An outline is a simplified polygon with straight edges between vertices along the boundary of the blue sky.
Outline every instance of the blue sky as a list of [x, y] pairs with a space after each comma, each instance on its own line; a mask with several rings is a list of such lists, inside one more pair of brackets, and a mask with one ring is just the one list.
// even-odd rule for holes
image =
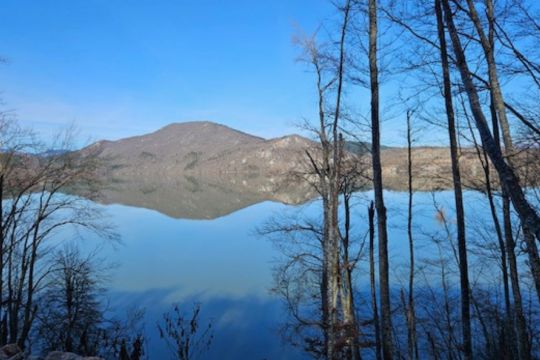
[[[2, 17], [0, 33], [0, 55], [8, 60], [0, 68], [0, 89], [5, 108], [14, 110], [21, 122], [44, 134], [53, 133], [73, 122], [87, 140], [114, 139], [153, 131], [169, 123], [196, 120], [210, 120], [268, 138], [299, 131], [295, 127], [303, 118], [312, 116], [315, 105], [313, 78], [304, 65], [295, 61], [299, 53], [291, 39], [299, 28], [311, 33], [321, 21], [333, 16], [334, 10], [330, 2], [325, 0], [268, 1], [230, 0], [166, 1], [74, 0], [1, 0], [0, 7]], [[396, 143], [398, 134], [389, 132], [385, 143]]]

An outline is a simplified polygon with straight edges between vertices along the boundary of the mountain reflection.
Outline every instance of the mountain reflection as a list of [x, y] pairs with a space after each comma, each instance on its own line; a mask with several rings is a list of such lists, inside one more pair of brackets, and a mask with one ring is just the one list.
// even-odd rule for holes
[[186, 175], [175, 178], [157, 179], [153, 177], [145, 177], [133, 179], [123, 179], [117, 178], [110, 180], [97, 201], [103, 204], [118, 204], [155, 210], [170, 217], [180, 219], [213, 219], [227, 215], [252, 205], [266, 201], [273, 201], [288, 204], [299, 204], [305, 202], [313, 196], [309, 188], [296, 182], [290, 181], [284, 177], [272, 177], [232, 175], [225, 175], [219, 178], [198, 176], [197, 174]]

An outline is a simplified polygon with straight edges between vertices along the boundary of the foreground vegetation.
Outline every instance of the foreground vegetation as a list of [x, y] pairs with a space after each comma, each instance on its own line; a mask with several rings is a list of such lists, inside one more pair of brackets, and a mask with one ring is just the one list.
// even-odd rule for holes
[[[540, 122], [537, 112], [540, 68], [536, 49], [540, 35], [535, 4], [522, 1], [502, 1], [442, 0], [407, 2], [345, 0], [336, 5], [336, 18], [321, 27], [321, 31], [298, 39], [303, 52], [302, 58], [313, 71], [318, 102], [318, 119], [305, 125], [320, 143], [317, 152], [307, 152], [306, 166], [296, 174], [312, 185], [322, 199], [321, 221], [305, 219], [271, 221], [261, 232], [274, 236], [282, 248], [286, 248], [283, 264], [276, 272], [276, 293], [283, 297], [290, 313], [290, 321], [283, 327], [289, 339], [316, 357], [329, 359], [392, 358], [505, 359], [531, 359], [540, 356], [539, 330], [540, 260], [538, 249], [540, 230], [539, 199], [537, 189], [523, 187], [537, 182], [539, 159], [536, 155], [517, 161], [521, 153], [535, 154], [540, 144]], [[434, 201], [434, 211], [444, 232], [431, 237], [434, 253], [429, 263], [418, 264], [415, 254], [421, 236], [415, 233], [415, 171], [412, 147], [419, 136], [426, 138], [446, 132], [454, 198], [453, 210], [448, 213]], [[389, 258], [388, 224], [381, 163], [381, 122], [390, 118], [406, 125], [408, 193], [407, 241], [409, 250], [406, 282], [392, 276], [392, 264]], [[490, 223], [483, 223], [482, 242], [471, 225], [480, 215], [465, 212], [462, 147], [473, 148], [482, 165], [481, 180], [472, 185], [472, 190], [481, 194]], [[373, 203], [366, 209], [369, 226], [367, 242], [350, 230], [363, 225], [350, 215], [355, 185], [365, 181], [373, 184]], [[366, 137], [371, 144], [371, 161], [367, 164], [344, 151], [345, 142]], [[497, 271], [477, 281], [479, 264], [486, 265]], [[368, 112], [358, 108], [363, 96], [370, 99]], [[359, 279], [368, 279], [369, 289], [357, 287]]]

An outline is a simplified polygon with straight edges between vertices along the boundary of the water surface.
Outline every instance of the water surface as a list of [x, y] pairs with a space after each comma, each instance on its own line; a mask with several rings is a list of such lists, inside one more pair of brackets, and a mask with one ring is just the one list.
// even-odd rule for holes
[[[102, 244], [99, 256], [116, 265], [110, 273], [107, 285], [111, 301], [110, 307], [121, 314], [127, 309], [144, 309], [148, 352], [150, 359], [167, 359], [167, 351], [156, 330], [156, 321], [177, 302], [188, 314], [195, 303], [201, 303], [202, 324], [212, 321], [215, 337], [210, 350], [203, 355], [204, 359], [302, 359], [307, 357], [302, 351], [283, 341], [278, 330], [287, 315], [281, 300], [270, 292], [273, 285], [272, 270], [282, 255], [269, 239], [257, 235], [256, 229], [273, 216], [286, 217], [301, 214], [315, 218], [320, 214], [320, 205], [316, 200], [300, 205], [288, 205], [267, 201], [252, 205], [213, 219], [189, 219], [175, 218], [150, 208], [114, 204], [102, 205], [109, 221], [113, 223], [121, 237], [121, 243], [103, 245], [103, 241], [87, 235], [81, 245], [88, 251]], [[427, 234], [441, 232], [443, 228], [436, 215], [435, 205], [448, 212], [449, 226], [452, 227], [452, 192], [441, 192], [435, 196], [430, 193], [415, 193], [415, 233], [418, 239], [417, 250], [420, 258], [432, 256], [434, 249], [425, 238]], [[408, 246], [405, 228], [407, 211], [407, 194], [398, 192], [385, 192], [388, 209], [392, 276], [398, 280], [407, 275]], [[371, 192], [357, 193], [353, 213], [355, 241], [363, 241], [366, 230], [366, 207], [372, 196]], [[488, 222], [487, 202], [478, 194], [467, 192], [466, 197], [468, 213], [475, 214], [475, 221]], [[368, 278], [360, 270], [356, 280], [360, 291], [367, 291], [366, 285]]]

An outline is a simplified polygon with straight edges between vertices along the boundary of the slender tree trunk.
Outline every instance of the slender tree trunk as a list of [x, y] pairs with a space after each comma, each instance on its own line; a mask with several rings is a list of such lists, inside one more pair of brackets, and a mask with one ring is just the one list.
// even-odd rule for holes
[[375, 331], [376, 360], [382, 360], [382, 351], [378, 310], [377, 296], [376, 285], [375, 272], [374, 249], [375, 227], [374, 221], [375, 213], [374, 204], [372, 201], [368, 209], [369, 227], [369, 253], [370, 275], [371, 303], [373, 311], [373, 319]]
[[[510, 301], [508, 277], [507, 252], [506, 253], [505, 243], [498, 215], [497, 214], [496, 206], [494, 201], [493, 190], [491, 186], [491, 176], [489, 160], [485, 149], [482, 149], [483, 165], [486, 182], [486, 191], [490, 207], [491, 214], [493, 219], [501, 254], [501, 263], [504, 291], [506, 315], [508, 320], [511, 318], [510, 307]], [[492, 119], [492, 126], [494, 138], [499, 143], [499, 134], [497, 116], [492, 100], [490, 108]]]
[[510, 209], [510, 202], [507, 195], [503, 193], [503, 218], [505, 233], [505, 238], [509, 263], [511, 284], [514, 300], [514, 304], [515, 320], [517, 329], [518, 359], [530, 359], [530, 352], [528, 342], [527, 327], [523, 311], [522, 298], [519, 281], [515, 251], [515, 243], [513, 237]]
[[[515, 251], [515, 245], [511, 220], [511, 207], [509, 198], [504, 188], [502, 190], [502, 199], [503, 217], [505, 253], [507, 257], [510, 271], [510, 278], [514, 303], [513, 314], [509, 319], [507, 323], [512, 319], [511, 328], [511, 341], [512, 349], [509, 351], [514, 351], [517, 342], [517, 354], [519, 359], [530, 359], [530, 352], [527, 337], [527, 332], [525, 319], [523, 311], [523, 307], [519, 281], [519, 276], [517, 266], [517, 257]], [[491, 102], [490, 107], [494, 139], [500, 150], [500, 138], [498, 114], [495, 106], [494, 93], [490, 91], [490, 96]], [[507, 138], [505, 149], [512, 151], [513, 147], [511, 139]], [[517, 337], [514, 332], [517, 328]]]
[[340, 116], [344, 77], [345, 57], [345, 41], [348, 27], [350, 12], [350, 0], [347, 0], [342, 10], [343, 14], [343, 21], [341, 26], [341, 30], [339, 48], [339, 60], [338, 64], [336, 101], [333, 121], [332, 126], [332, 162], [330, 168], [329, 184], [328, 215], [328, 250], [327, 254], [328, 258], [327, 264], [328, 268], [327, 273], [328, 286], [327, 303], [329, 318], [327, 356], [329, 360], [339, 359], [341, 347], [340, 315], [339, 302], [341, 283], [340, 249], [341, 237], [339, 225], [339, 197], [340, 193], [342, 146], [338, 132]]
[[[487, 10], [487, 14], [489, 29], [488, 36], [485, 34], [475, 6], [472, 0], [467, 0], [469, 15], [479, 35], [486, 59], [488, 69], [490, 92], [494, 107], [496, 111], [499, 124], [501, 128], [503, 141], [505, 148], [504, 154], [511, 169], [515, 169], [512, 159], [514, 155], [514, 148], [508, 119], [506, 113], [506, 108], [499, 80], [494, 51], [494, 26], [495, 22], [494, 15], [494, 7], [493, 0], [485, 0]], [[540, 284], [540, 266], [536, 269], [532, 268], [538, 264], [534, 259], [538, 259], [539, 255], [536, 246], [527, 246], [527, 250], [531, 264], [533, 278], [536, 284]], [[528, 227], [527, 222], [521, 221], [524, 228], [524, 233], [530, 233], [534, 231]], [[540, 299], [540, 291], [537, 291], [537, 292]], [[519, 180], [516, 175], [518, 183], [519, 185]]]
[[388, 245], [386, 208], [384, 204], [381, 160], [380, 153], [380, 130], [379, 107], [379, 84], [378, 75], [377, 42], [378, 31], [377, 18], [377, 0], [369, 0], [369, 66], [371, 98], [371, 118], [372, 140], [372, 155], [373, 181], [375, 204], [377, 215], [377, 220], [379, 259], [379, 285], [381, 309], [381, 338], [383, 359], [387, 360], [393, 358], [393, 351], [392, 328], [389, 276]]
[[327, 195], [323, 195], [323, 217], [325, 220], [323, 226], [323, 257], [322, 264], [321, 287], [321, 302], [322, 318], [324, 342], [324, 349], [325, 353], [328, 353], [329, 349], [330, 340], [328, 335], [328, 331], [330, 322], [329, 310], [328, 305], [328, 268], [328, 226], [326, 220], [328, 216], [328, 202]]
[[[508, 120], [506, 114], [506, 109], [498, 77], [494, 52], [494, 9], [492, 0], [486, 0], [487, 13], [489, 29], [488, 37], [484, 32], [483, 27], [474, 4], [471, 0], [467, 0], [469, 15], [479, 35], [484, 52], [487, 64], [491, 98], [494, 118], [493, 127], [496, 128], [500, 125], [502, 132], [502, 138], [505, 146], [504, 153], [510, 168], [514, 168], [512, 158], [514, 154], [514, 148]], [[518, 358], [527, 360], [530, 359], [530, 351], [528, 341], [527, 329], [523, 311], [522, 298], [520, 290], [516, 256], [515, 251], [515, 244], [512, 231], [510, 201], [508, 195], [507, 190], [503, 188], [503, 212], [507, 253], [509, 258], [510, 272], [514, 298], [515, 319], [518, 333]], [[498, 145], [500, 139], [494, 138]], [[524, 225], [524, 232], [527, 232], [527, 227]], [[527, 249], [531, 251], [534, 249]]]
[[359, 331], [356, 316], [354, 298], [354, 292], [352, 276], [353, 265], [352, 264], [349, 257], [350, 225], [350, 197], [351, 195], [346, 188], [343, 195], [345, 222], [345, 227], [343, 239], [343, 290], [342, 302], [345, 326], [345, 332], [346, 340], [349, 352], [349, 357], [354, 360], [360, 360], [361, 358], [358, 339], [359, 337]]
[[486, 194], [488, 201], [491, 215], [497, 237], [501, 259], [501, 273], [503, 284], [503, 288], [505, 308], [505, 332], [502, 341], [501, 341], [504, 353], [502, 357], [505, 359], [511, 359], [512, 353], [512, 349], [515, 343], [515, 339], [512, 321], [513, 316], [511, 307], [508, 267], [507, 259], [508, 257], [506, 249], [505, 240], [502, 230], [494, 199], [493, 190], [491, 186], [491, 180], [488, 157], [484, 150], [479, 148], [475, 140], [475, 144], [479, 159], [482, 163], [486, 185]]
[[527, 247], [527, 252], [529, 256], [529, 263], [538, 298], [539, 303], [540, 301], [540, 258], [538, 254], [538, 248], [533, 235], [531, 231], [527, 228], [523, 228], [524, 232], [524, 237], [525, 243]]
[[535, 211], [528, 201], [519, 183], [519, 181], [513, 169], [506, 163], [502, 154], [495, 142], [491, 133], [481, 106], [478, 92], [473, 82], [459, 36], [453, 20], [453, 14], [448, 0], [442, 0], [444, 12], [449, 34], [452, 42], [456, 60], [456, 64], [459, 70], [463, 84], [469, 100], [471, 111], [481, 138], [483, 146], [486, 150], [495, 168], [499, 174], [501, 180], [501, 184], [510, 196], [513, 205], [522, 223], [529, 228], [538, 240], [540, 240], [540, 217]]
[[[339, 234], [337, 226], [337, 215], [336, 202], [331, 198], [329, 202], [329, 214], [330, 218], [329, 231], [329, 237], [327, 243], [328, 250], [327, 251], [327, 300], [326, 298], [329, 319], [328, 320], [327, 333], [328, 338], [327, 359], [332, 360], [339, 359], [339, 331], [338, 300], [340, 284], [339, 277]], [[334, 194], [333, 189], [330, 194]], [[329, 187], [332, 189], [332, 185]]]
[[468, 269], [467, 249], [465, 227], [465, 217], [459, 161], [456, 128], [454, 111], [452, 101], [451, 84], [445, 35], [440, 0], [435, 0], [435, 8], [436, 14], [441, 57], [443, 80], [443, 90], [448, 123], [448, 129], [450, 145], [450, 151], [452, 167], [452, 174], [454, 191], [456, 214], [460, 280], [461, 298], [461, 310], [463, 351], [465, 359], [472, 359], [473, 354], [472, 349], [471, 321], [470, 314], [470, 295]]
[[[4, 317], [4, 294], [3, 290], [4, 286], [4, 270], [5, 244], [4, 217], [4, 210], [3, 206], [4, 194], [4, 174], [1, 174], [0, 177], [0, 322]], [[0, 345], [3, 345], [3, 339], [5, 338], [7, 329], [5, 329], [2, 322], [0, 325]]]
[[39, 233], [41, 221], [41, 209], [36, 222], [31, 242], [31, 251], [29, 261], [29, 266], [26, 293], [26, 300], [24, 306], [24, 315], [22, 321], [22, 325], [21, 334], [18, 339], [17, 343], [21, 349], [24, 349], [26, 342], [28, 339], [33, 321], [35, 312], [35, 307], [33, 299], [35, 290], [34, 277], [36, 260], [38, 255], [37, 251], [39, 239]]
[[[322, 157], [322, 168], [318, 168], [314, 160], [311, 161], [318, 176], [323, 210], [323, 254], [321, 284], [321, 303], [324, 344], [324, 353], [328, 355], [330, 341], [329, 334], [330, 323], [329, 304], [329, 291], [328, 293], [329, 279], [328, 272], [329, 268], [328, 264], [329, 256], [329, 216], [329, 197], [330, 191], [329, 187], [330, 151], [330, 145], [326, 131], [326, 115], [325, 108], [324, 87], [322, 83], [322, 72], [317, 53], [312, 53], [312, 61], [316, 71], [317, 77], [318, 102], [319, 118], [319, 137], [321, 145]], [[308, 152], [308, 157], [312, 159]]]
[[[493, 9], [493, 4], [492, 0], [485, 0], [487, 11], [488, 20], [490, 28], [489, 33], [489, 37], [486, 36], [484, 31], [475, 6], [472, 0], [467, 0], [469, 11], [469, 15], [479, 35], [484, 52], [488, 68], [488, 74], [490, 86], [490, 93], [492, 94], [493, 104], [496, 110], [503, 136], [503, 140], [507, 153], [513, 150], [512, 138], [511, 136], [509, 123], [506, 115], [506, 111], [497, 71], [494, 54], [493, 31], [494, 18]], [[508, 158], [514, 154], [507, 154]]]
[[416, 318], [414, 296], [415, 257], [414, 251], [413, 230], [412, 232], [413, 218], [413, 194], [412, 151], [412, 145], [413, 141], [412, 136], [412, 127], [411, 122], [412, 112], [408, 110], [407, 113], [407, 141], [408, 173], [408, 209], [407, 230], [409, 246], [409, 263], [410, 261], [408, 292], [407, 318], [408, 328], [408, 357], [410, 360], [419, 358], [418, 349], [416, 330]]
[[8, 263], [8, 270], [7, 279], [8, 291], [7, 308], [8, 324], [7, 328], [6, 333], [8, 333], [7, 339], [13, 344], [16, 340], [16, 333], [14, 330], [14, 326], [15, 326], [13, 318], [14, 311], [13, 309], [15, 305], [14, 302], [14, 292], [13, 275], [14, 271], [13, 256], [14, 243], [13, 236], [10, 236], [9, 248], [7, 261]]

